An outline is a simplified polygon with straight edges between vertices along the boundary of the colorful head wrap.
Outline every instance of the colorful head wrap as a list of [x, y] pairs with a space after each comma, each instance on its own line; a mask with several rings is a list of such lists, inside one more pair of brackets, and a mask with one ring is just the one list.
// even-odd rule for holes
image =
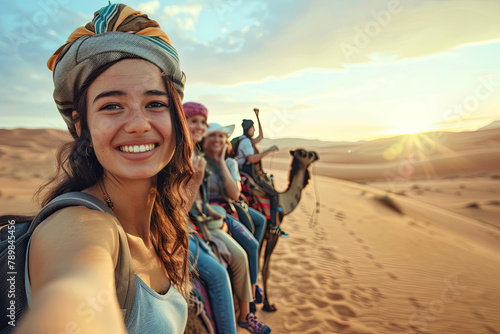
[[90, 74], [104, 65], [121, 59], [132, 58], [144, 59], [158, 66], [173, 82], [181, 100], [182, 100], [185, 81], [185, 75], [181, 70], [178, 54], [166, 33], [161, 30], [157, 22], [148, 18], [148, 16], [123, 4], [111, 4], [94, 13], [94, 19], [85, 26], [77, 29], [70, 35], [65, 45], [61, 46], [47, 62], [48, 68], [53, 71], [54, 87], [54, 100], [70, 131], [74, 135], [74, 127], [71, 121], [74, 108], [74, 94], [80, 90], [83, 84]]
[[207, 119], [208, 112], [206, 108], [206, 107], [201, 104], [192, 102], [188, 102], [183, 104], [183, 108], [187, 118], [190, 118], [197, 115], [200, 115]]
[[245, 131], [252, 127], [254, 124], [254, 122], [252, 120], [248, 119], [244, 119], [242, 123], [243, 130]]

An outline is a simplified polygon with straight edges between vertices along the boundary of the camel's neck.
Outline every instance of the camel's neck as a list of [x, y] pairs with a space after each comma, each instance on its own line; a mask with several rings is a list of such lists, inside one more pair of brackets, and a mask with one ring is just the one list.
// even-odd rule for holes
[[301, 194], [304, 187], [304, 181], [305, 173], [306, 169], [300, 168], [296, 173], [292, 179], [286, 191], [282, 193], [279, 193], [279, 205], [282, 210], [283, 215], [286, 215], [292, 212], [297, 206], [301, 198]]

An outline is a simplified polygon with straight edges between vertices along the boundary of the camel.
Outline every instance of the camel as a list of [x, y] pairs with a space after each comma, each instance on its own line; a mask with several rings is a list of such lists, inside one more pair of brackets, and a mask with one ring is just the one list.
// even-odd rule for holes
[[[287, 189], [283, 192], [275, 192], [275, 198], [277, 194], [277, 203], [282, 212], [276, 212], [276, 224], [273, 228], [272, 223], [268, 218], [268, 225], [263, 239], [259, 249], [260, 255], [265, 242], [264, 262], [261, 270], [264, 289], [263, 310], [269, 312], [273, 312], [277, 310], [276, 305], [269, 303], [269, 295], [267, 287], [267, 283], [270, 273], [270, 259], [281, 235], [279, 227], [283, 221], [284, 216], [288, 215], [297, 207], [301, 197], [302, 191], [308, 184], [310, 177], [308, 167], [313, 163], [319, 159], [319, 155], [313, 151], [307, 151], [303, 149], [290, 150], [290, 155], [293, 157], [289, 173], [289, 183]], [[264, 192], [266, 191], [259, 186], [257, 181], [256, 184], [250, 185], [251, 192], [253, 199], [261, 204], [269, 204], [263, 207], [269, 207], [270, 200], [266, 200], [261, 197], [270, 196]], [[263, 209], [264, 213], [268, 216], [273, 213], [268, 209]], [[258, 197], [253, 195], [259, 195]]]

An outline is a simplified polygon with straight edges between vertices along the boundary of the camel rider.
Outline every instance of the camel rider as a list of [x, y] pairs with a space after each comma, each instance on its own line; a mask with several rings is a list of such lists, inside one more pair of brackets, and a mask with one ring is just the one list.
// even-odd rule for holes
[[271, 222], [269, 226], [277, 233], [284, 237], [288, 236], [288, 234], [281, 230], [277, 225], [277, 215], [280, 210], [278, 206], [277, 193], [271, 180], [267, 178], [265, 173], [255, 175], [252, 172], [252, 165], [260, 162], [262, 158], [274, 151], [278, 151], [279, 149], [275, 144], [260, 154], [256, 148], [256, 144], [260, 142], [263, 138], [263, 132], [259, 116], [259, 109], [253, 108], [254, 111], [257, 118], [259, 129], [259, 136], [253, 138], [255, 132], [254, 121], [245, 118], [242, 123], [243, 135], [238, 138], [236, 143], [230, 143], [233, 145], [238, 161], [239, 169], [253, 179], [268, 196], [271, 200], [271, 214], [265, 218], [269, 218]]
[[278, 151], [278, 147], [274, 145], [262, 153], [258, 154], [255, 153], [255, 145], [259, 143], [263, 138], [263, 132], [259, 117], [259, 109], [254, 108], [254, 111], [257, 118], [259, 129], [259, 136], [252, 138], [255, 132], [254, 121], [245, 118], [242, 123], [243, 135], [238, 138], [238, 141], [236, 153], [240, 170], [252, 176], [251, 165], [260, 162], [263, 157], [274, 151]]

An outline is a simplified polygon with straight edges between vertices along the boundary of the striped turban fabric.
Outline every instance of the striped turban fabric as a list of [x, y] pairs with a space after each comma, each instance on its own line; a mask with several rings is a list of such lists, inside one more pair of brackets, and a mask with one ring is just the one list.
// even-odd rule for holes
[[148, 18], [148, 16], [123, 4], [113, 4], [102, 8], [94, 14], [94, 19], [85, 26], [77, 29], [70, 35], [66, 43], [57, 50], [47, 63], [48, 68], [53, 71], [54, 89], [53, 96], [58, 109], [66, 123], [71, 134], [76, 138], [76, 134], [72, 120], [72, 112], [75, 108], [74, 103], [74, 96], [82, 87], [87, 78], [95, 71], [106, 64], [117, 61], [121, 59], [134, 58], [144, 59], [158, 66], [173, 82], [180, 99], [182, 100], [185, 81], [185, 75], [181, 70], [178, 54], [166, 33], [161, 30], [157, 22]]

